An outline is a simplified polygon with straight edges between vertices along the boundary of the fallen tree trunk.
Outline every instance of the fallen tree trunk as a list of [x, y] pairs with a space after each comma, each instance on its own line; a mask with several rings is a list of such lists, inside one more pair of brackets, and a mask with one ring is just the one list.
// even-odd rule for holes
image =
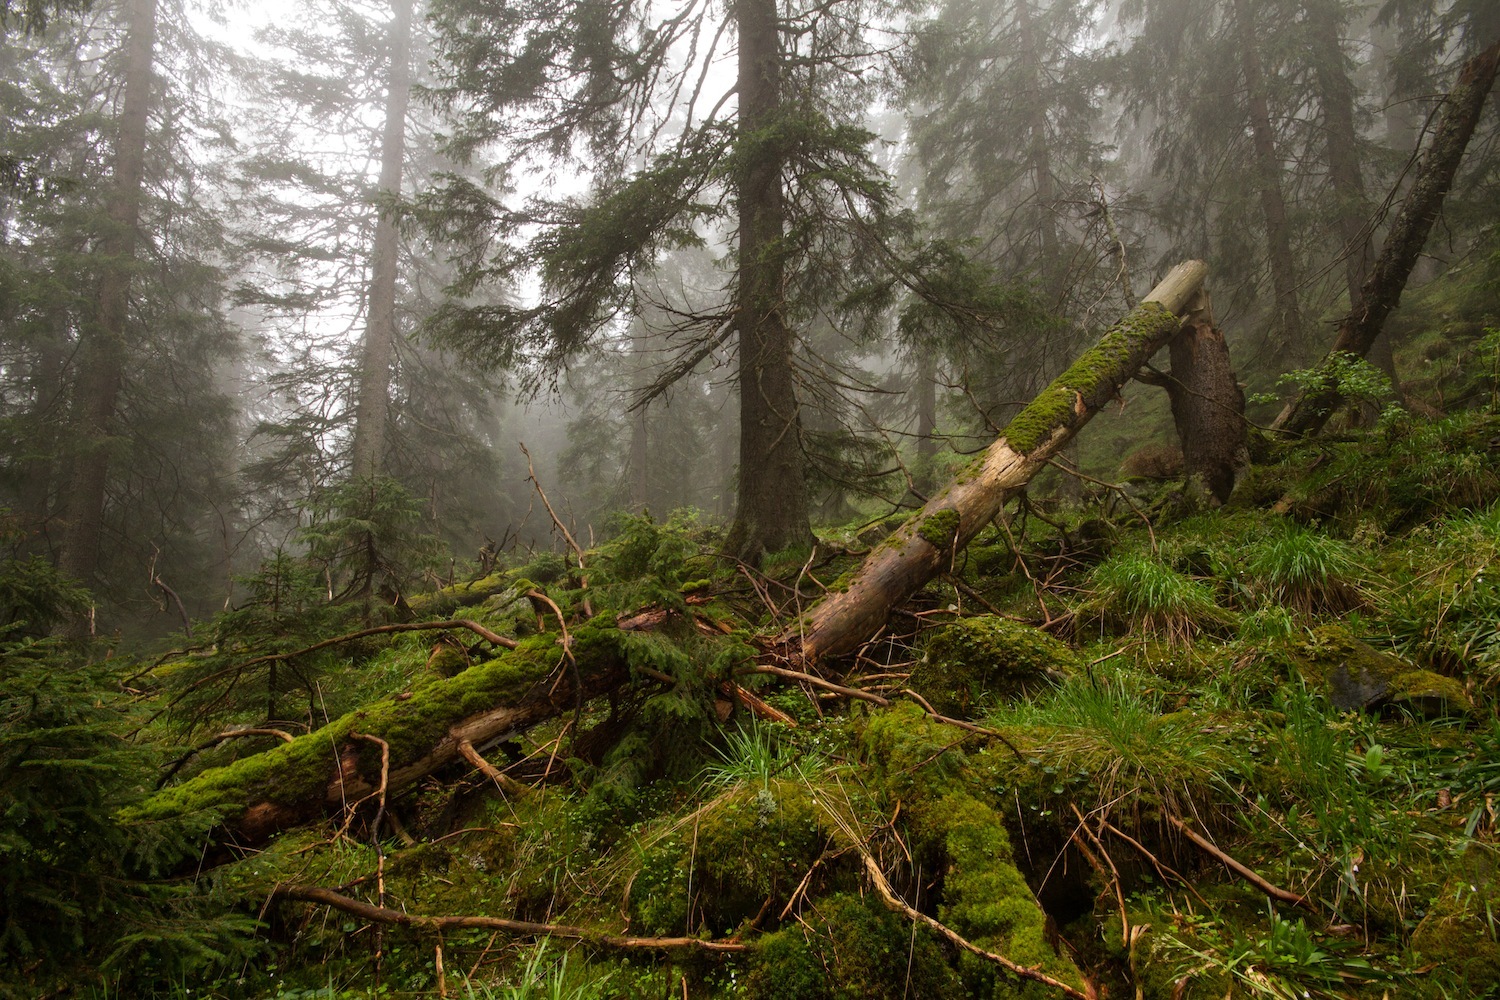
[[620, 629], [588, 625], [574, 631], [566, 648], [550, 635], [527, 640], [499, 658], [474, 666], [452, 678], [432, 681], [416, 690], [361, 707], [314, 732], [228, 766], [211, 769], [122, 811], [121, 820], [136, 827], [160, 822], [187, 823], [202, 833], [220, 827], [241, 843], [259, 843], [279, 831], [314, 818], [328, 809], [356, 804], [380, 788], [380, 754], [355, 735], [362, 732], [377, 735], [390, 746], [385, 792], [390, 795], [462, 756], [465, 743], [474, 746], [505, 734], [520, 732], [622, 685], [630, 677]]
[[[240, 843], [253, 844], [334, 808], [348, 808], [382, 791], [391, 796], [488, 740], [529, 728], [622, 685], [631, 677], [625, 649], [625, 627], [589, 625], [575, 631], [566, 645], [549, 635], [527, 640], [498, 658], [348, 714], [321, 729], [259, 755], [203, 773], [123, 811], [121, 819], [133, 825], [185, 821], [201, 833], [220, 828]], [[1145, 300], [1016, 417], [990, 449], [866, 560], [846, 591], [831, 593], [810, 611], [802, 628], [777, 640], [795, 660], [806, 662], [853, 649], [877, 632], [892, 608], [949, 565], [954, 555], [997, 514], [1002, 503], [1030, 480], [1159, 348], [1176, 335], [1200, 295], [1206, 269], [1199, 261], [1179, 265]], [[390, 747], [382, 789], [380, 758], [365, 733]]]
[[957, 554], [996, 516], [1003, 504], [1029, 482], [1162, 346], [1175, 337], [1202, 292], [1207, 266], [1197, 261], [1180, 264], [1130, 313], [1015, 417], [985, 454], [964, 470], [869, 556], [844, 589], [831, 591], [776, 640], [777, 652], [793, 661], [809, 664], [820, 659], [852, 652], [877, 632], [892, 609], [933, 578], [951, 567]]
[[[1411, 273], [1433, 227], [1500, 68], [1500, 39], [1465, 63], [1453, 90], [1446, 96], [1445, 109], [1432, 140], [1418, 166], [1415, 180], [1396, 218], [1379, 257], [1350, 313], [1340, 324], [1334, 345], [1320, 366], [1326, 372], [1332, 360], [1345, 354], [1365, 358], [1391, 312], [1396, 308]], [[1298, 437], [1317, 433], [1343, 400], [1333, 379], [1326, 375], [1288, 403], [1271, 427]]]

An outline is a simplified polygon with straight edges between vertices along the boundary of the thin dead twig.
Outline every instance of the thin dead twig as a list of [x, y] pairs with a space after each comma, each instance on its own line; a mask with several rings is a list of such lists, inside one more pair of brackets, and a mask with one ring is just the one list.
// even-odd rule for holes
[[580, 590], [584, 591], [582, 602], [582, 608], [586, 617], [592, 617], [593, 613], [587, 593], [588, 583], [585, 573], [586, 568], [583, 550], [568, 529], [557, 515], [536, 476], [531, 454], [522, 441], [517, 443], [526, 458], [528, 466], [528, 479], [533, 485], [553, 523], [573, 552], [578, 562], [580, 577]]

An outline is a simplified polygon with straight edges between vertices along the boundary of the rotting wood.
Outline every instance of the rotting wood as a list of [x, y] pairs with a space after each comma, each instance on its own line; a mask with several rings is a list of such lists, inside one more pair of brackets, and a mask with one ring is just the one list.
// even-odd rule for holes
[[621, 936], [574, 926], [541, 923], [480, 915], [430, 916], [415, 914], [363, 902], [322, 887], [294, 885], [279, 885], [272, 891], [272, 898], [302, 901], [325, 905], [373, 923], [404, 926], [417, 930], [437, 933], [462, 929], [485, 929], [532, 938], [556, 938], [577, 940], [596, 947], [621, 950], [710, 954], [735, 954], [750, 950], [749, 946], [741, 942], [712, 940], [687, 937], [639, 937]]
[[1201, 261], [1181, 263], [1128, 315], [1015, 417], [983, 456], [969, 466], [869, 555], [844, 589], [831, 591], [775, 640], [771, 648], [791, 662], [807, 666], [827, 657], [851, 653], [879, 628], [893, 608], [951, 566], [956, 555], [995, 517], [1003, 504], [1029, 482], [1118, 391], [1153, 354], [1178, 334], [1184, 320], [1199, 304], [1207, 269]]
[[371, 703], [284, 745], [224, 767], [211, 769], [122, 810], [122, 820], [135, 825], [203, 816], [198, 822], [221, 828], [242, 844], [260, 843], [273, 834], [370, 796], [379, 782], [373, 762], [362, 759], [353, 732], [377, 734], [391, 744], [387, 789], [392, 795], [462, 756], [461, 743], [478, 745], [496, 737], [525, 730], [621, 686], [632, 676], [616, 629], [594, 626], [574, 634], [566, 654], [574, 657], [578, 672], [564, 668], [566, 655], [551, 635], [530, 640], [501, 658], [476, 665], [452, 678], [431, 681], [419, 691]]

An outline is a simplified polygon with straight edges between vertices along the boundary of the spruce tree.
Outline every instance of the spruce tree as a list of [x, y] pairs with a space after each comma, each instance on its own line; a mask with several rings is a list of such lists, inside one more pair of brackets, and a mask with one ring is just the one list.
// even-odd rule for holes
[[[828, 290], [820, 281], [833, 256], [870, 256], [868, 233], [888, 205], [891, 192], [867, 155], [871, 135], [860, 125], [873, 60], [866, 35], [880, 4], [779, 5], [773, 0], [737, 0], [718, 24], [698, 5], [662, 18], [647, 4], [568, 5], [449, 0], [434, 7], [447, 74], [442, 93], [462, 116], [452, 150], [473, 157], [496, 151], [502, 162], [492, 173], [518, 185], [526, 176], [572, 174], [587, 183], [587, 193], [549, 193], [544, 186], [523, 199], [484, 185], [457, 181], [431, 202], [434, 224], [447, 235], [470, 237], [473, 249], [434, 330], [485, 364], [519, 370], [524, 383], [539, 390], [609, 330], [629, 321], [636, 284], [673, 248], [717, 242], [731, 272], [720, 303], [697, 309], [700, 336], [681, 351], [689, 359], [729, 331], [736, 337], [740, 415], [740, 456], [731, 550], [747, 558], [810, 540], [799, 374], [799, 328]], [[726, 35], [736, 46], [734, 84], [704, 70], [722, 61]]]

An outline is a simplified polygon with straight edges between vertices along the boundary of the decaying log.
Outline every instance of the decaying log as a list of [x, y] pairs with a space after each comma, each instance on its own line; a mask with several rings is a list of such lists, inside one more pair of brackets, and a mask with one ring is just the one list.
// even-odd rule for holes
[[[1414, 182], [1390, 230], [1381, 253], [1362, 288], [1360, 299], [1340, 324], [1336, 339], [1322, 367], [1326, 368], [1332, 359], [1345, 354], [1365, 358], [1391, 312], [1397, 307], [1406, 284], [1441, 209], [1500, 68], [1500, 39], [1462, 65], [1455, 88], [1447, 95], [1444, 112], [1428, 148], [1420, 159]], [[1316, 434], [1343, 400], [1332, 380], [1324, 378], [1320, 388], [1298, 394], [1274, 421], [1273, 428], [1295, 436]]]
[[882, 625], [891, 609], [952, 565], [955, 557], [998, 513], [1004, 503], [1026, 485], [1099, 409], [1107, 404], [1152, 355], [1177, 335], [1185, 316], [1197, 306], [1207, 270], [1202, 261], [1179, 264], [1145, 299], [1011, 421], [985, 454], [964, 470], [868, 557], [844, 589], [831, 591], [775, 641], [789, 660], [809, 664], [825, 657], [852, 652]]
[[[121, 819], [134, 824], [189, 821], [204, 831], [218, 828], [242, 843], [259, 843], [274, 833], [369, 796], [379, 781], [380, 764], [357, 732], [378, 737], [390, 746], [386, 793], [394, 794], [488, 740], [527, 729], [620, 686], [631, 676], [624, 647], [630, 633], [617, 626], [589, 623], [559, 637], [539, 636], [446, 680], [434, 679], [416, 690], [364, 706], [318, 730], [265, 753], [196, 776], [125, 810]], [[955, 554], [995, 516], [1003, 502], [1028, 482], [1157, 350], [1175, 336], [1199, 299], [1206, 270], [1200, 262], [1180, 264], [1146, 299], [1013, 420], [991, 449], [867, 559], [846, 590], [830, 592], [794, 629], [781, 637], [776, 655], [802, 664], [850, 650], [875, 633], [893, 608], [931, 578], [949, 567]]]
[[122, 811], [121, 820], [134, 825], [188, 821], [205, 831], [219, 827], [242, 843], [259, 843], [275, 833], [367, 796], [379, 785], [380, 759], [354, 735], [370, 733], [389, 743], [388, 793], [392, 794], [464, 755], [461, 748], [520, 731], [574, 709], [578, 699], [588, 700], [621, 686], [630, 675], [619, 629], [591, 624], [573, 630], [568, 650], [552, 635], [522, 641], [517, 648], [448, 679], [433, 679], [419, 689], [366, 705], [316, 731], [226, 767], [210, 769]]

